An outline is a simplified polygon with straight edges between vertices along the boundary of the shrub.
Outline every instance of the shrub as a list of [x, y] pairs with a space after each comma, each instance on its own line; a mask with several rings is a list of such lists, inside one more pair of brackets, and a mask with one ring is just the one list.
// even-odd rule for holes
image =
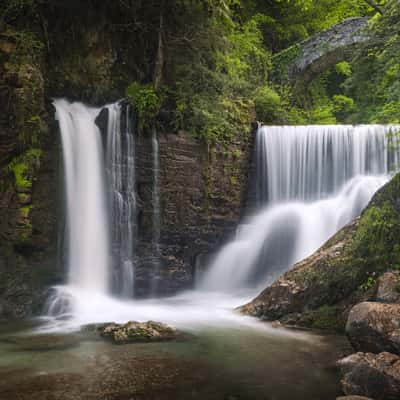
[[154, 118], [158, 114], [161, 104], [161, 97], [156, 91], [152, 85], [148, 84], [141, 84], [137, 82], [131, 83], [126, 90], [126, 95], [129, 101], [134, 108], [137, 113], [138, 118], [139, 122], [139, 127], [142, 128], [149, 125], [149, 124]]
[[282, 101], [280, 95], [273, 89], [267, 86], [265, 86], [258, 90], [254, 99], [255, 108], [257, 119], [266, 123], [270, 122], [274, 122], [282, 118], [283, 110], [282, 105]]

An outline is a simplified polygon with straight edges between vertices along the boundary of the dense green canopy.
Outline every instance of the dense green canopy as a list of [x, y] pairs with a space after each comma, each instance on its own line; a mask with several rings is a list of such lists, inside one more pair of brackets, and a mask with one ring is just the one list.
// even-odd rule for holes
[[[182, 129], [208, 141], [223, 143], [238, 132], [247, 132], [254, 117], [269, 123], [399, 122], [400, 104], [399, 64], [396, 56], [399, 50], [399, 1], [345, 0], [122, 0], [111, 3], [100, 0], [85, 0], [91, 7], [100, 8], [109, 15], [115, 25], [134, 35], [141, 50], [142, 65], [141, 78], [130, 86], [127, 95], [142, 107], [143, 127], [163, 115], [161, 122], [176, 130]], [[270, 77], [272, 55], [281, 51], [347, 18], [357, 16], [370, 17], [371, 41], [355, 53], [353, 59], [338, 64], [322, 73], [301, 93], [296, 93], [290, 86], [272, 83]], [[10, 26], [14, 29], [29, 30], [35, 21], [40, 24], [41, 16], [57, 8], [59, 14], [72, 21], [83, 1], [7, 0], [0, 11], [0, 31]], [[148, 102], [152, 108], [148, 112], [143, 108]]]

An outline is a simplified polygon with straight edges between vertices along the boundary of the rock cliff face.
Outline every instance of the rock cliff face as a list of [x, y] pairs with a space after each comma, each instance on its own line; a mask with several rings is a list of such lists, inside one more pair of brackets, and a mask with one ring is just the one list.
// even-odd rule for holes
[[138, 242], [136, 293], [143, 296], [149, 291], [150, 277], [157, 267], [158, 282], [155, 289], [158, 294], [170, 294], [179, 289], [190, 287], [194, 283], [196, 266], [201, 268], [202, 261], [224, 241], [235, 228], [244, 207], [247, 188], [251, 143], [250, 139], [232, 142], [228, 149], [214, 149], [210, 153], [204, 144], [189, 138], [183, 132], [179, 135], [164, 133], [159, 133], [160, 176], [159, 177], [161, 226], [159, 244], [159, 256], [157, 261], [152, 250], [153, 230], [152, 220], [154, 203], [152, 194], [153, 186], [153, 158], [150, 135], [140, 138], [137, 150], [138, 196], [141, 205], [139, 215], [139, 244]]
[[[61, 165], [58, 128], [55, 122], [50, 99], [61, 96], [98, 105], [123, 98], [126, 87], [132, 82], [151, 75], [152, 65], [148, 61], [155, 53], [157, 34], [144, 34], [133, 26], [124, 25], [124, 10], [122, 6], [99, 1], [98, 7], [87, 7], [87, 13], [75, 12], [80, 3], [72, 1], [64, 4], [56, 2], [40, 12], [14, 24], [0, 26], [0, 170], [0, 318], [22, 317], [40, 311], [48, 285], [61, 282], [65, 273], [57, 259], [58, 235], [62, 197], [61, 180]], [[193, 284], [195, 263], [215, 248], [234, 227], [240, 216], [246, 187], [251, 139], [245, 138], [235, 139], [224, 148], [210, 150], [203, 144], [185, 135], [159, 132], [161, 220], [158, 294], [168, 294]], [[152, 243], [152, 198], [153, 174], [151, 134], [142, 133], [137, 139], [137, 177], [140, 206], [139, 227], [137, 294], [144, 296], [150, 292], [149, 276], [155, 271]], [[144, 18], [138, 4], [136, 12], [138, 16]]]

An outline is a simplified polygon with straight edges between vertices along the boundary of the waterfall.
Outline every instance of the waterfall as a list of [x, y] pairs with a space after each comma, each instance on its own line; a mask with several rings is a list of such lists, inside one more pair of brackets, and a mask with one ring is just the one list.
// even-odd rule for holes
[[151, 288], [152, 295], [156, 294], [158, 289], [160, 278], [160, 250], [159, 246], [160, 234], [160, 203], [159, 180], [160, 167], [159, 164], [159, 144], [156, 130], [154, 127], [152, 134], [153, 169], [153, 184], [152, 193], [153, 213], [152, 217], [153, 233], [152, 243], [153, 259], [153, 276]]
[[119, 102], [106, 106], [108, 112], [108, 120], [106, 142], [106, 159], [107, 183], [111, 213], [112, 229], [112, 252], [114, 268], [114, 292], [124, 297], [133, 297], [134, 287], [134, 262], [136, 235], [136, 206], [135, 183], [135, 138], [132, 126], [129, 106], [125, 107], [125, 116], [121, 104]]
[[66, 193], [66, 224], [68, 254], [66, 258], [68, 273], [68, 283], [73, 286], [99, 293], [106, 293], [109, 289], [109, 239], [108, 234], [109, 228], [106, 204], [105, 174], [101, 138], [101, 134], [95, 123], [99, 109], [91, 108], [79, 103], [70, 103], [64, 100], [55, 100], [54, 105], [61, 132]]
[[[79, 103], [71, 103], [65, 100], [55, 100], [56, 116], [61, 131], [66, 201], [66, 266], [68, 280], [65, 286], [56, 286], [47, 303], [47, 314], [57, 316], [73, 315], [86, 306], [87, 302], [93, 302], [112, 293], [122, 297], [133, 297], [134, 283], [134, 265], [136, 234], [135, 156], [135, 140], [129, 107], [118, 102], [101, 108], [92, 108]], [[107, 126], [102, 133], [96, 124], [97, 119], [105, 109], [107, 117]]]
[[259, 211], [257, 215], [247, 217], [239, 227], [233, 240], [221, 249], [207, 272], [200, 281], [199, 289], [215, 291], [231, 291], [272, 280], [291, 265], [310, 255], [338, 230], [357, 216], [368, 203], [372, 196], [388, 179], [390, 172], [398, 167], [400, 151], [392, 146], [391, 132], [400, 130], [399, 126], [366, 125], [362, 126], [262, 126], [257, 132], [255, 153], [256, 171], [256, 198]]

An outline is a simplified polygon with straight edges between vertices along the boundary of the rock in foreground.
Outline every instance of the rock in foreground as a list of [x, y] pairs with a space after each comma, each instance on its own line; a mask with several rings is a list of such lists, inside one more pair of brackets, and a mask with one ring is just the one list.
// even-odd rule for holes
[[350, 312], [346, 326], [346, 332], [353, 347], [358, 351], [366, 351], [376, 353], [387, 351], [400, 354], [400, 304], [387, 304], [375, 302], [363, 302], [353, 307]]
[[95, 331], [99, 333], [101, 337], [109, 339], [116, 344], [120, 344], [140, 342], [153, 342], [174, 340], [182, 337], [182, 333], [164, 324], [152, 321], [144, 322], [130, 321], [124, 324], [108, 323], [105, 324], [91, 325], [84, 327], [84, 331]]
[[339, 361], [338, 364], [343, 375], [342, 384], [342, 389], [346, 395], [357, 395], [370, 397], [376, 400], [396, 400], [400, 399], [400, 357], [386, 352], [384, 352], [377, 355], [369, 353], [357, 353], [349, 356]]

